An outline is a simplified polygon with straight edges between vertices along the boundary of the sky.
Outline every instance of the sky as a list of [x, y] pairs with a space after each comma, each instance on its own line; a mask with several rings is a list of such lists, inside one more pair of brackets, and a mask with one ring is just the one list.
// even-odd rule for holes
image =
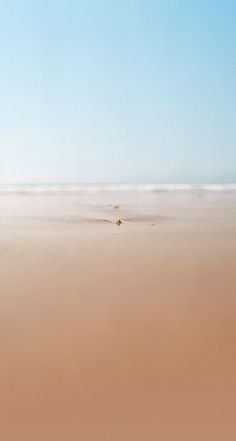
[[0, 183], [21, 182], [232, 182], [236, 181], [236, 0], [7, 0], [0, 0]]

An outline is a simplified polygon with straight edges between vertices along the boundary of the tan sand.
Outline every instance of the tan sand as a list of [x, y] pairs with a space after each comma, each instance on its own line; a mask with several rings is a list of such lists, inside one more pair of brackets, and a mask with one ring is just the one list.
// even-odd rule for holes
[[[236, 379], [236, 194], [199, 194], [165, 193], [149, 197], [144, 195], [68, 196], [0, 195], [0, 441], [236, 441], [235, 399]], [[111, 205], [119, 201], [119, 214], [122, 224], [118, 227], [114, 224], [115, 214]]]

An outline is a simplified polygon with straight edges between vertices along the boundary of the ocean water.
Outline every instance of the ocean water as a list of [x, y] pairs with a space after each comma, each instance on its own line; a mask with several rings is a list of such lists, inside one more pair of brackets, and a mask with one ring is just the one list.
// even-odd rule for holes
[[74, 194], [95, 194], [115, 192], [128, 193], [141, 193], [170, 192], [193, 192], [197, 191], [204, 192], [232, 192], [236, 191], [236, 183], [216, 183], [198, 184], [186, 183], [182, 184], [168, 183], [162, 184], [158, 183], [142, 184], [128, 184], [124, 183], [112, 184], [107, 183], [105, 184], [79, 184], [75, 183], [65, 184], [56, 183], [52, 184], [44, 183], [40, 183], [36, 184], [0, 184], [0, 194], [57, 194], [63, 193]]

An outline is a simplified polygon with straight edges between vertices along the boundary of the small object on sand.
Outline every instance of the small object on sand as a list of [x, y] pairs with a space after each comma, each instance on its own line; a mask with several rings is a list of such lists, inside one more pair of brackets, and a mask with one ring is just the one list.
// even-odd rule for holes
[[119, 209], [120, 208], [119, 205], [112, 205], [112, 209]]
[[115, 222], [116, 225], [118, 225], [122, 224], [122, 221], [120, 219], [116, 219]]

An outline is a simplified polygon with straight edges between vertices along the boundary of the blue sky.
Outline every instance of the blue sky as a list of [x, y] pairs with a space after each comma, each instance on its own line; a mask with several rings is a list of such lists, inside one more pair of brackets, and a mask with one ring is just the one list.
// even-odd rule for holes
[[37, 182], [178, 181], [236, 181], [236, 0], [84, 0], [0, 0], [0, 182]]

